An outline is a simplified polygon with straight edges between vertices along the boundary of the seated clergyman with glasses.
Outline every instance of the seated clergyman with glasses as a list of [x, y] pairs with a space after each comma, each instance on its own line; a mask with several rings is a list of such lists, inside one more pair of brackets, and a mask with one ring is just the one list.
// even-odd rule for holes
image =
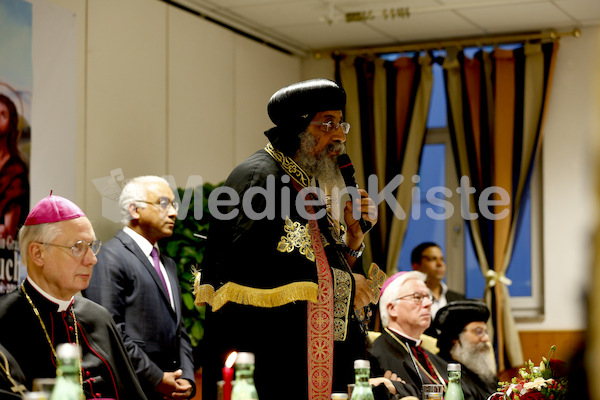
[[[369, 350], [372, 356], [376, 358], [381, 368], [395, 373], [416, 390], [421, 398], [423, 385], [441, 385], [446, 389], [448, 379], [447, 372], [447, 361], [437, 355], [432, 353], [421, 346], [421, 337], [431, 324], [431, 308], [433, 298], [425, 283], [426, 275], [417, 271], [401, 271], [388, 278], [382, 287], [379, 305], [380, 314], [383, 330], [378, 338], [374, 341]], [[462, 385], [465, 399], [475, 400], [480, 398], [475, 396], [472, 388], [466, 385]]]
[[388, 278], [382, 287], [379, 304], [380, 314], [383, 329], [380, 336], [374, 341], [369, 350], [372, 355], [377, 359], [381, 368], [396, 373], [417, 391], [420, 398], [422, 386], [426, 384], [434, 384], [445, 385], [447, 381], [447, 362], [421, 347], [421, 336], [429, 326], [431, 322], [431, 313], [432, 297], [425, 283], [426, 275], [417, 271], [403, 272], [395, 274]]
[[102, 245], [96, 238], [91, 223], [80, 208], [69, 200], [52, 194], [39, 202], [30, 212], [18, 236], [22, 261], [27, 267], [28, 275], [18, 290], [0, 298], [0, 343], [11, 355], [22, 371], [22, 384], [30, 391], [35, 378], [55, 378], [57, 358], [56, 349], [58, 344], [69, 342], [80, 345], [81, 352], [79, 381], [87, 398], [98, 398], [147, 399], [142, 391], [114, 321], [106, 309], [89, 300], [75, 294], [88, 287], [97, 255]]
[[495, 362], [494, 351], [491, 345], [486, 323], [489, 319], [490, 313], [485, 303], [474, 300], [462, 300], [452, 302], [439, 310], [432, 325], [438, 332], [438, 338], [437, 345], [440, 350], [438, 354], [448, 362], [458, 362], [462, 364], [463, 382], [468, 383], [468, 380], [472, 381], [474, 388], [481, 398], [486, 398], [496, 391], [498, 382]]

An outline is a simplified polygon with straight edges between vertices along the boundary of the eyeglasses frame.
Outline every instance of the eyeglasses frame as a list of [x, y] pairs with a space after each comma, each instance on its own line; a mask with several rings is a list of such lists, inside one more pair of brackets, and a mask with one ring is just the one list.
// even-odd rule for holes
[[[69, 246], [43, 242], [35, 242], [37, 243], [49, 246], [61, 247], [63, 248], [70, 249], [73, 257], [77, 258], [81, 258], [86, 255], [88, 250], [91, 250], [94, 255], [98, 254], [103, 244], [101, 240], [95, 240], [91, 242], [81, 240], [76, 242], [73, 246]], [[78, 246], [83, 242], [88, 247], [83, 249]], [[82, 253], [78, 255], [75, 253], [82, 250]], [[97, 250], [94, 252], [94, 246], [97, 246]]]
[[347, 122], [342, 122], [334, 126], [334, 123], [331, 121], [325, 122], [311, 121], [310, 124], [324, 126], [327, 128], [321, 128], [321, 130], [328, 133], [336, 130], [340, 127], [346, 136], [349, 132], [351, 125]]
[[[414, 303], [415, 304], [421, 305], [426, 298], [433, 302], [433, 298], [432, 294], [424, 295], [421, 293], [413, 293], [394, 299], [394, 301], [401, 300], [408, 300]], [[421, 300], [417, 300], [417, 297], [421, 298], [419, 299]]]
[[[144, 200], [135, 200], [136, 202], [140, 202], [160, 207], [162, 211], [167, 212], [169, 209], [169, 207], [173, 207], [173, 208], [177, 214], [179, 207], [179, 203], [177, 203], [165, 197], [161, 197], [158, 202], [151, 202]], [[163, 206], [162, 202], [168, 202], [168, 206]]]

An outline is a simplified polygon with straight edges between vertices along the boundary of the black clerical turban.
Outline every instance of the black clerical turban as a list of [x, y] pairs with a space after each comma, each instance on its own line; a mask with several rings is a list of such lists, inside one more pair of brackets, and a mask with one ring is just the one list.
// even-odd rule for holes
[[293, 155], [299, 148], [299, 134], [306, 130], [316, 113], [323, 111], [336, 110], [343, 110], [346, 102], [346, 94], [343, 88], [335, 82], [325, 79], [312, 79], [287, 86], [274, 93], [268, 104], [268, 114], [275, 127], [268, 130], [265, 134], [274, 147], [288, 155]]
[[464, 329], [466, 325], [472, 322], [487, 322], [490, 313], [485, 303], [474, 300], [462, 300], [452, 302], [439, 310], [436, 314], [433, 324], [434, 328], [438, 330], [438, 346], [441, 351], [448, 351], [452, 345], [452, 341], [457, 339], [459, 335]]

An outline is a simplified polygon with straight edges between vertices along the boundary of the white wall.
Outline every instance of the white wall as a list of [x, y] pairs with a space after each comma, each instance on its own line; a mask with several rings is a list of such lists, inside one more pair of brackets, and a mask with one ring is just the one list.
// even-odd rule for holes
[[[57, 137], [65, 136], [58, 125], [33, 125], [34, 158], [31, 171], [34, 196], [32, 200], [37, 202], [49, 187], [63, 187], [85, 210], [92, 219], [99, 238], [106, 241], [120, 226], [102, 217], [102, 198], [91, 179], [108, 176], [111, 170], [121, 168], [126, 179], [141, 174], [173, 174], [179, 186], [185, 186], [190, 175], [199, 175], [206, 181], [215, 183], [224, 179], [236, 164], [267, 142], [262, 132], [271, 126], [266, 113], [266, 104], [271, 94], [284, 85], [303, 79], [333, 76], [333, 65], [330, 59], [299, 59], [278, 52], [156, 0], [32, 0], [58, 6], [76, 16], [76, 41], [75, 103], [68, 104], [67, 111], [76, 118], [75, 154], [67, 154]], [[518, 324], [519, 330], [574, 330], [586, 328], [580, 295], [589, 275], [592, 231], [595, 227], [597, 202], [595, 192], [598, 129], [600, 125], [600, 28], [583, 29], [581, 38], [563, 38], [559, 51], [546, 123], [543, 152], [544, 218], [543, 222], [545, 319], [537, 323]], [[37, 112], [48, 118], [48, 113], [66, 108], [50, 102], [39, 103]], [[48, 98], [48, 91], [35, 85], [33, 98]], [[63, 178], [74, 171], [75, 178]]]
[[[61, 9], [65, 17], [76, 16], [76, 73], [62, 74], [58, 69], [51, 75], [43, 73], [48, 64], [34, 64], [34, 75], [44, 75], [44, 81], [63, 80], [74, 81], [72, 105], [53, 101], [56, 88], [37, 84], [34, 97], [45, 99], [35, 110], [40, 121], [50, 121], [57, 110], [71, 116], [76, 127], [70, 137], [60, 126], [41, 123], [33, 127], [34, 162], [31, 171], [33, 186], [32, 202], [36, 202], [48, 192], [47, 188], [59, 188], [55, 193], [71, 198], [81, 206], [92, 220], [98, 237], [107, 241], [121, 226], [104, 217], [107, 203], [92, 180], [111, 176], [111, 171], [122, 170], [124, 180], [143, 174], [172, 175], [180, 188], [201, 181], [215, 183], [223, 181], [235, 165], [267, 142], [263, 132], [271, 126], [266, 111], [267, 100], [278, 88], [301, 79], [301, 63], [299, 59], [260, 44], [158, 0], [33, 0], [34, 5]], [[53, 23], [51, 15], [38, 15], [37, 37], [41, 44], [45, 36], [59, 37], [66, 32], [64, 26]], [[66, 151], [64, 143], [73, 145]]]
[[547, 116], [543, 148], [543, 244], [545, 319], [540, 323], [518, 324], [518, 330], [568, 330], [585, 329], [585, 311], [583, 295], [590, 277], [590, 269], [594, 250], [592, 236], [598, 218], [597, 180], [598, 136], [600, 125], [600, 73], [600, 27], [583, 29], [581, 38], [563, 38], [560, 44]]
[[[33, 1], [33, 18], [32, 59], [34, 64], [42, 67], [34, 67], [33, 76], [34, 95], [32, 99], [32, 140], [30, 174], [31, 198], [34, 203], [49, 194], [50, 190], [69, 198], [83, 199], [83, 181], [85, 174], [83, 161], [84, 137], [76, 133], [84, 130], [84, 93], [83, 47], [85, 36], [81, 34], [84, 30], [83, 19], [76, 16], [84, 13], [86, 3], [69, 0], [57, 0], [52, 3], [45, 1]], [[72, 3], [69, 9], [62, 8], [68, 3]]]

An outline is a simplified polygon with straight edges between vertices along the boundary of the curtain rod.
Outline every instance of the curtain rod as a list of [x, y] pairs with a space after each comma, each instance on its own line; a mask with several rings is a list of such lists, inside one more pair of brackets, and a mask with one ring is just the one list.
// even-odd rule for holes
[[[578, 29], [573, 29], [572, 31], [560, 32], [553, 31], [522, 34], [487, 36], [459, 39], [453, 39], [391, 46], [364, 48], [341, 50], [334, 50], [329, 53], [333, 56], [368, 55], [391, 53], [400, 53], [441, 49], [452, 47], [457, 47], [461, 48], [470, 47], [481, 47], [481, 46], [523, 42], [535, 40], [557, 40], [564, 36], [580, 37], [582, 32]], [[314, 53], [315, 58], [322, 58], [322, 53]]]

